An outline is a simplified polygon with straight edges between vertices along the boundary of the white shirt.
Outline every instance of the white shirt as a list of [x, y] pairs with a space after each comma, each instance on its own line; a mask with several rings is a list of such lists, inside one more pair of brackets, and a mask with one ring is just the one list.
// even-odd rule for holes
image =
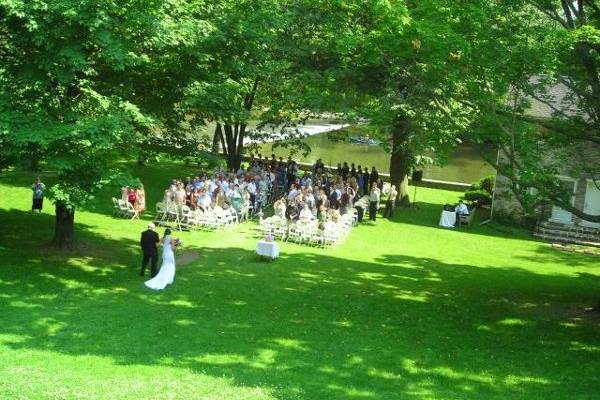
[[247, 189], [249, 193], [255, 195], [256, 193], [257, 187], [254, 181], [252, 181], [247, 185]]
[[469, 211], [467, 206], [463, 203], [459, 203], [457, 207], [456, 205], [455, 212], [461, 215], [469, 215]]

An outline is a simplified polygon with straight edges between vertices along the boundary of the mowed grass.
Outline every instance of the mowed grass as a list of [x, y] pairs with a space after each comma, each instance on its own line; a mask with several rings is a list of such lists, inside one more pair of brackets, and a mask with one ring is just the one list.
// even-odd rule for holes
[[[98, 196], [94, 207], [76, 214], [79, 245], [63, 254], [47, 245], [53, 229], [52, 208], [48, 202], [42, 215], [29, 214], [31, 175], [13, 171], [0, 174], [0, 399], [394, 399], [597, 399], [600, 392], [600, 319], [585, 309], [595, 304], [600, 296], [600, 258], [559, 252], [545, 244], [531, 240], [526, 231], [491, 224], [454, 231], [436, 228], [441, 204], [456, 200], [458, 193], [419, 189], [419, 209], [398, 211], [395, 220], [357, 227], [343, 244], [332, 249], [316, 249], [281, 243], [281, 259], [270, 263], [256, 261], [251, 222], [230, 231], [182, 233], [184, 260], [198, 250], [201, 256], [179, 267], [174, 285], [158, 294], [145, 288], [139, 275], [138, 237], [148, 220], [128, 221], [111, 217], [110, 191]], [[146, 183], [150, 205], [159, 199], [170, 178], [192, 172], [181, 165], [165, 164], [130, 168]], [[45, 175], [46, 184], [52, 183], [52, 175]]]

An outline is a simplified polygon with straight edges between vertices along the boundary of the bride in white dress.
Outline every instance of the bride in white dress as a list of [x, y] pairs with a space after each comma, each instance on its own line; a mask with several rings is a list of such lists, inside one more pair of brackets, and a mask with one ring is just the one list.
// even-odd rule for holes
[[162, 290], [168, 285], [173, 283], [175, 274], [175, 259], [173, 249], [173, 242], [171, 236], [171, 229], [165, 229], [165, 235], [162, 241], [163, 247], [161, 267], [158, 274], [153, 278], [143, 283], [149, 288], [155, 290]]

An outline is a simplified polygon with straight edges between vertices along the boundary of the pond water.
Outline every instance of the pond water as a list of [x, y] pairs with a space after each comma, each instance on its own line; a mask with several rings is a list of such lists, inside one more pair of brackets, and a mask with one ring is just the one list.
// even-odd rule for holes
[[[298, 161], [312, 163], [321, 158], [325, 164], [334, 166], [344, 161], [370, 167], [375, 166], [379, 172], [389, 173], [389, 155], [382, 147], [375, 145], [360, 145], [350, 143], [348, 135], [339, 135], [328, 133], [319, 133], [302, 140], [311, 147], [311, 152], [306, 156], [299, 154], [293, 154], [292, 158]], [[431, 165], [424, 167], [424, 178], [447, 181], [466, 183], [473, 183], [484, 177], [495, 174], [494, 168], [484, 160], [478, 149], [467, 144], [462, 144], [452, 153], [444, 166]], [[274, 148], [270, 142], [260, 146], [263, 157], [273, 153], [278, 157], [287, 158], [290, 154], [290, 149]], [[313, 123], [310, 128], [314, 133], [315, 129]]]

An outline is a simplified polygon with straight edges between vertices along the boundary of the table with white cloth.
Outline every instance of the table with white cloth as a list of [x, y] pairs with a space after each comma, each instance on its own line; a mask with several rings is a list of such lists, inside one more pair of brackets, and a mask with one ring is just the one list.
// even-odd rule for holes
[[277, 258], [279, 255], [279, 249], [277, 243], [275, 242], [259, 241], [256, 247], [256, 251], [257, 255], [268, 258], [273, 259]]
[[456, 213], [453, 211], [449, 211], [443, 210], [440, 219], [439, 226], [444, 227], [450, 228], [454, 228], [455, 227], [456, 219]]

